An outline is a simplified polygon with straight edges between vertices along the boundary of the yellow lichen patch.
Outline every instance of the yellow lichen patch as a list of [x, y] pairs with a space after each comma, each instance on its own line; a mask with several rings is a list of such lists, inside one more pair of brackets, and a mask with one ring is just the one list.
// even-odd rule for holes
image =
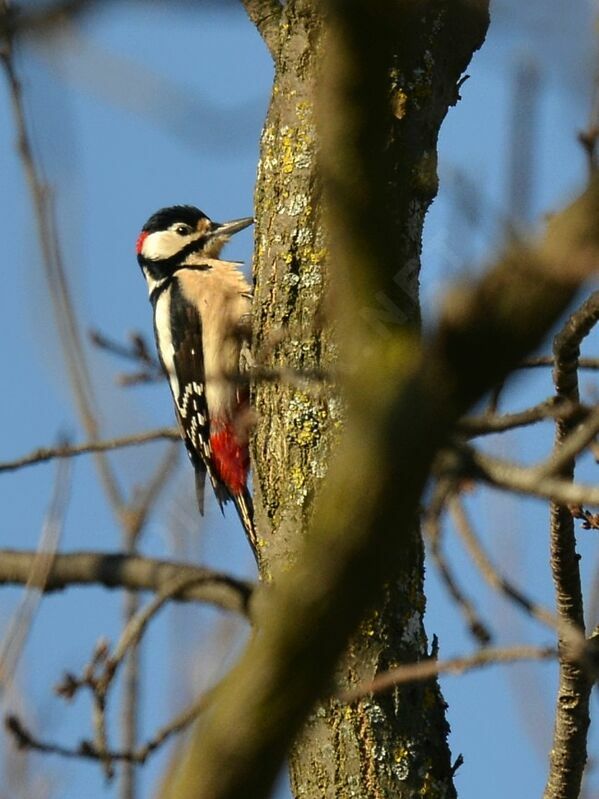
[[311, 447], [319, 436], [326, 418], [326, 410], [303, 392], [296, 392], [289, 402], [287, 419], [288, 435], [291, 440], [303, 447]]
[[402, 89], [398, 89], [393, 93], [391, 102], [392, 112], [397, 119], [402, 119], [406, 116], [407, 110], [408, 96]]
[[291, 135], [285, 135], [282, 140], [281, 145], [281, 171], [286, 174], [293, 173], [294, 165], [293, 141]]
[[305, 478], [303, 470], [297, 465], [294, 465], [291, 469], [289, 475], [291, 483], [294, 487], [299, 489], [304, 487], [305, 483]]
[[327, 256], [327, 250], [325, 247], [312, 251], [309, 256], [309, 261], [314, 265], [319, 265], [325, 261]]
[[427, 771], [418, 790], [418, 796], [425, 797], [428, 799], [439, 799], [441, 797], [446, 795], [446, 786], [441, 782], [433, 778], [431, 774]]

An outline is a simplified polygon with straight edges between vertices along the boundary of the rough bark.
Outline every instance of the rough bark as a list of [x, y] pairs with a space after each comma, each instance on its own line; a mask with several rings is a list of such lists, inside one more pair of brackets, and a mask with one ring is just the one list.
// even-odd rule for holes
[[[323, 208], [317, 150], [317, 91], [325, 43], [321, 16], [313, 0], [295, 0], [286, 4], [281, 15], [272, 99], [263, 133], [256, 198], [255, 301], [255, 352], [258, 363], [274, 369], [331, 370], [338, 364], [337, 345], [328, 306], [336, 300], [327, 281], [327, 246], [323, 230]], [[386, 338], [399, 324], [417, 328], [421, 236], [425, 213], [437, 190], [436, 145], [439, 126], [449, 106], [458, 99], [457, 81], [486, 30], [486, 8], [454, 6], [451, 11], [445, 3], [398, 4], [397, 24], [389, 30], [395, 50], [387, 65], [388, 84], [381, 89], [388, 93], [394, 115], [388, 130], [379, 132], [389, 176], [387, 198], [397, 270], [389, 276], [387, 291], [366, 295], [367, 287], [356, 285], [356, 294], [374, 299], [360, 306], [359, 315], [377, 333]], [[454, 796], [442, 696], [435, 680], [424, 684], [397, 688], [392, 695], [365, 700], [349, 708], [331, 700], [316, 705], [291, 755], [291, 781], [296, 797], [350, 797]], [[294, 557], [309, 522], [313, 500], [326, 473], [330, 449], [343, 422], [343, 405], [333, 389], [299, 388], [283, 384], [258, 386], [254, 399], [258, 419], [254, 445], [254, 483], [264, 578], [270, 580], [293, 567]], [[394, 580], [386, 586], [384, 598], [354, 636], [335, 678], [340, 690], [374, 678], [377, 672], [426, 657], [428, 647], [424, 630], [423, 549], [419, 530], [415, 526]], [[377, 28], [373, 20], [361, 19], [364, 37]], [[321, 113], [335, 115], [334, 102], [328, 110], [321, 104]]]

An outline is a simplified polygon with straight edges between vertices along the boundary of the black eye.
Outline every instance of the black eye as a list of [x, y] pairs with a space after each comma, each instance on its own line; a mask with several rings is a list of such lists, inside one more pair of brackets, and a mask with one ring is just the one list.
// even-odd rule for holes
[[190, 227], [187, 225], [178, 225], [175, 230], [178, 235], [184, 236], [188, 235], [192, 232]]

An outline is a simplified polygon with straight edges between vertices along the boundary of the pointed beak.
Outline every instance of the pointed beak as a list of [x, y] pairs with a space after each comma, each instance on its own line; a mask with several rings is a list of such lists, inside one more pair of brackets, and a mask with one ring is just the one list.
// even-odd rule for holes
[[219, 223], [213, 222], [210, 234], [211, 237], [220, 237], [224, 236], [228, 237], [250, 226], [255, 220], [251, 217], [247, 217], [223, 223]]

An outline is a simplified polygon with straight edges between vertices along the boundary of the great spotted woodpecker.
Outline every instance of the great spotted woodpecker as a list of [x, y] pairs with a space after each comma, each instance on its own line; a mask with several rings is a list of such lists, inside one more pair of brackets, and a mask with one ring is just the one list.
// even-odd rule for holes
[[220, 251], [230, 236], [252, 224], [253, 218], [244, 218], [225, 223], [215, 223], [196, 207], [184, 205], [161, 209], [148, 219], [137, 240], [137, 258], [146, 280], [153, 310], [154, 328], [158, 354], [172, 392], [179, 427], [195, 472], [198, 503], [202, 513], [206, 470], [220, 505], [230, 500], [234, 502], [255, 555], [257, 550], [252, 501], [247, 485], [249, 463], [248, 442], [248, 391], [239, 378], [241, 350], [249, 339], [251, 289], [236, 263], [220, 260]]

